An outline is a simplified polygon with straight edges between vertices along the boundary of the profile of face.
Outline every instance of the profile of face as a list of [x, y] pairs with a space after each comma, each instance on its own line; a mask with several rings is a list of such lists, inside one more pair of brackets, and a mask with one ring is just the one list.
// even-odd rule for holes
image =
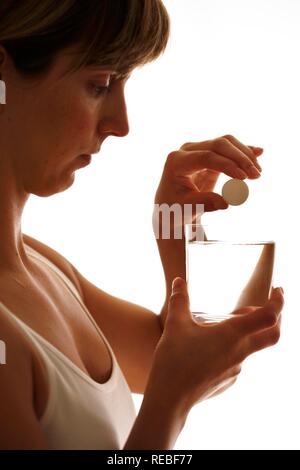
[[7, 103], [0, 115], [1, 126], [0, 135], [2, 150], [0, 156], [1, 173], [16, 179], [18, 186], [26, 192], [42, 196], [48, 196], [65, 190], [74, 183], [75, 171], [87, 164], [82, 155], [97, 153], [106, 137], [111, 136], [125, 137], [129, 131], [124, 89], [128, 76], [118, 76], [115, 70], [102, 67], [86, 66], [75, 72], [67, 73], [74, 59], [75, 47], [60, 51], [47, 75], [37, 80], [21, 77], [17, 72], [8, 54], [4, 50], [5, 60], [3, 71], [7, 91], [6, 98]]

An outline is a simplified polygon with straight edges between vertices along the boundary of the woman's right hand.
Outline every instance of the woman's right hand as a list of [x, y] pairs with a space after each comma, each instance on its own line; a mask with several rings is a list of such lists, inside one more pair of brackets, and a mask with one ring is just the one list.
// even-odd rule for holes
[[194, 404], [226, 389], [230, 383], [234, 382], [241, 369], [241, 364], [246, 357], [259, 350], [275, 344], [279, 340], [280, 332], [280, 313], [284, 303], [282, 288], [273, 289], [270, 298], [263, 307], [254, 308], [244, 309], [244, 314], [208, 326], [197, 323], [189, 310], [189, 300], [186, 282], [181, 278], [176, 278], [173, 283], [173, 290], [169, 300], [169, 310], [162, 336], [157, 346], [148, 383], [159, 388], [163, 397], [172, 405], [182, 410], [186, 415]]

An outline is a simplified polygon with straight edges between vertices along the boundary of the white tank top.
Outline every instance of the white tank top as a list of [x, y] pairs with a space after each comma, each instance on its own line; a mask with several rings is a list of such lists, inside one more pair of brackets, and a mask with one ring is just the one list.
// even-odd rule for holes
[[63, 450], [122, 449], [125, 443], [136, 418], [136, 413], [130, 390], [111, 347], [95, 321], [83, 302], [77, 289], [67, 276], [45, 257], [26, 245], [26, 251], [28, 255], [40, 259], [56, 273], [78, 300], [83, 310], [90, 319], [110, 351], [112, 362], [112, 372], [108, 381], [101, 384], [95, 381], [84, 372], [54, 346], [16, 316], [0, 301], [0, 306], [9, 316], [13, 318], [31, 339], [39, 353], [47, 371], [49, 387], [49, 395], [45, 410], [39, 421], [48, 442], [49, 448]]

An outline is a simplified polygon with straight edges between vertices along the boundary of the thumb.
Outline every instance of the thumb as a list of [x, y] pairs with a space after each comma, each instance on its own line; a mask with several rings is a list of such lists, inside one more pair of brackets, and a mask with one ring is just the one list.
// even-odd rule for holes
[[188, 204], [204, 204], [204, 212], [209, 212], [228, 208], [228, 204], [221, 195], [213, 192], [207, 192], [193, 191], [186, 196], [184, 202]]
[[169, 301], [169, 314], [178, 318], [184, 318], [188, 315], [191, 316], [189, 305], [189, 299], [187, 287], [186, 282], [181, 277], [177, 277], [173, 280], [172, 287], [172, 292]]

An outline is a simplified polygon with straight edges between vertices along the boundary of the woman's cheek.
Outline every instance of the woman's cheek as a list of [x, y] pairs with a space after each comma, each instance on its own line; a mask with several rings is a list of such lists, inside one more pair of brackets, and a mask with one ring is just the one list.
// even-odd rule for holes
[[87, 117], [85, 120], [81, 119], [76, 126], [74, 130], [75, 133], [77, 133], [77, 135], [87, 135], [91, 133], [93, 129], [93, 127], [92, 120], [89, 120]]

